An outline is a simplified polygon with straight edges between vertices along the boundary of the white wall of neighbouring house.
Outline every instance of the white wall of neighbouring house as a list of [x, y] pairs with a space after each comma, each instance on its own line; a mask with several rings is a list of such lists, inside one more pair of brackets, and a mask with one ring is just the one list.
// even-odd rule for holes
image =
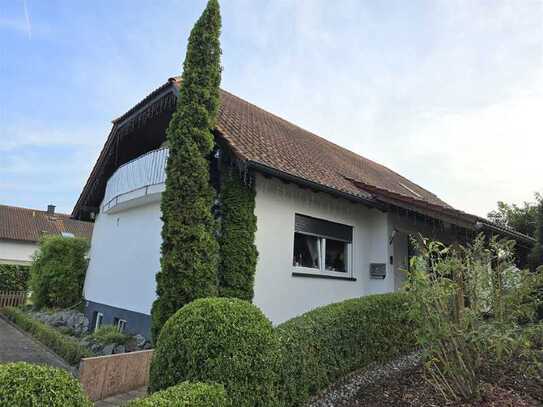
[[[276, 324], [319, 306], [365, 295], [395, 291], [393, 266], [389, 265], [389, 256], [393, 254], [393, 248], [389, 244], [390, 227], [387, 214], [343, 199], [337, 199], [325, 193], [318, 193], [290, 184], [258, 175], [256, 179], [256, 201], [257, 231], [255, 241], [259, 254], [255, 280], [255, 290], [254, 303]], [[294, 272], [305, 271], [293, 265], [295, 218], [296, 213], [347, 225], [353, 226], [352, 259], [352, 275], [357, 281], [292, 276]], [[370, 279], [370, 263], [385, 263], [387, 270], [386, 278], [381, 280]]]
[[38, 248], [38, 243], [36, 242], [17, 241], [7, 240], [0, 240], [0, 264], [9, 264], [30, 265], [33, 255]]
[[161, 223], [160, 203], [158, 199], [153, 202], [114, 213], [100, 213], [96, 219], [92, 236], [89, 266], [87, 271], [84, 289], [84, 295], [87, 300], [149, 315], [155, 296], [155, 275], [160, 269]]

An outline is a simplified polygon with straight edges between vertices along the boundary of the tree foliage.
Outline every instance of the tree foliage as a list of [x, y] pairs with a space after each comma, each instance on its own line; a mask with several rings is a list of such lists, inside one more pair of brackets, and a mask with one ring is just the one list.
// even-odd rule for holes
[[498, 208], [488, 213], [488, 219], [501, 226], [509, 227], [519, 232], [532, 237], [535, 237], [538, 204], [542, 201], [542, 196], [536, 193], [535, 198], [536, 202], [525, 202], [520, 206], [516, 204], [510, 204], [500, 201], [497, 204]]
[[257, 225], [254, 213], [255, 205], [255, 192], [253, 188], [242, 181], [238, 173], [232, 170], [224, 170], [221, 187], [221, 232], [219, 240], [220, 252], [219, 279], [219, 295], [225, 297], [233, 297], [252, 301], [254, 290], [254, 278], [258, 254], [254, 241]]
[[536, 239], [536, 243], [531, 252], [530, 251], [529, 262], [533, 270], [542, 265], [543, 265], [543, 201], [541, 201], [537, 207], [536, 226], [534, 236]]
[[57, 307], [64, 308], [78, 304], [82, 299], [82, 292], [88, 263], [86, 257], [89, 246], [88, 240], [81, 238], [73, 238], [58, 236], [46, 236], [39, 242], [39, 248], [34, 257], [31, 267], [30, 285], [32, 292], [32, 298], [36, 307]]
[[30, 266], [16, 265], [0, 264], [0, 291], [23, 291], [27, 290], [28, 282], [30, 274]]
[[216, 223], [212, 213], [214, 194], [210, 181], [208, 157], [212, 149], [214, 141], [211, 131], [215, 125], [219, 102], [219, 88], [221, 76], [220, 56], [221, 52], [219, 39], [221, 24], [218, 0], [209, 0], [206, 8], [191, 32], [184, 64], [182, 85], [179, 92], [178, 103], [167, 130], [167, 139], [170, 149], [166, 172], [166, 187], [162, 195], [161, 206], [163, 224], [161, 270], [157, 275], [157, 297], [152, 310], [152, 336], [156, 338], [167, 319], [184, 305], [197, 298], [217, 295], [218, 244], [215, 237]]

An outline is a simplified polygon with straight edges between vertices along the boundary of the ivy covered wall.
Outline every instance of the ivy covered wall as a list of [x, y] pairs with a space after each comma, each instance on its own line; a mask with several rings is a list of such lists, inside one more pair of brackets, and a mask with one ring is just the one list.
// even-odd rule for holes
[[237, 169], [223, 167], [221, 174], [220, 208], [221, 218], [221, 226], [219, 238], [220, 253], [219, 276], [219, 295], [225, 297], [234, 297], [250, 301], [252, 300], [254, 291], [254, 280], [258, 253], [254, 242], [257, 225], [254, 212], [255, 206], [255, 194], [254, 187], [244, 179]]

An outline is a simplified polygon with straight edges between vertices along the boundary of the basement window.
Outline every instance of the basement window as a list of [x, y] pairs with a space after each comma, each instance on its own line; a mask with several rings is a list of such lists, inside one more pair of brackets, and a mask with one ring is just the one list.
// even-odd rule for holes
[[293, 266], [301, 269], [305, 269], [309, 272], [332, 275], [351, 275], [351, 267], [352, 227], [337, 223], [302, 215], [296, 214], [295, 219], [294, 245], [293, 256]]
[[118, 318], [114, 318], [114, 325], [117, 329], [119, 332], [123, 333], [125, 330], [127, 323], [127, 321], [123, 319]]
[[95, 322], [94, 327], [94, 331], [98, 330], [102, 325], [104, 315], [100, 312], [95, 312], [94, 315], [94, 320]]

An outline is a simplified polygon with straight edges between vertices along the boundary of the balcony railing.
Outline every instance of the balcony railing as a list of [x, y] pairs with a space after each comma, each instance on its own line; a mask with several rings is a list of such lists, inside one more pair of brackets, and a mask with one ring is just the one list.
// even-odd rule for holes
[[167, 148], [161, 148], [147, 153], [120, 166], [112, 175], [107, 182], [102, 208], [103, 212], [111, 209], [121, 202], [125, 202], [133, 198], [147, 195], [152, 187], [164, 184], [166, 177], [165, 169], [169, 151]]

